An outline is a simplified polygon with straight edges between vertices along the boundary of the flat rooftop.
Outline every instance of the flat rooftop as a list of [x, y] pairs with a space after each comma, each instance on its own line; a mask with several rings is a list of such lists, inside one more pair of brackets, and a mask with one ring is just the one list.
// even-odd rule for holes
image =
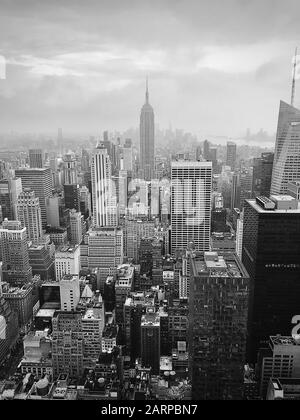
[[180, 160], [176, 161], [172, 161], [171, 163], [171, 167], [172, 169], [183, 168], [187, 168], [185, 167], [191, 168], [195, 167], [196, 168], [212, 168], [212, 162], [204, 161], [195, 161], [183, 160]]
[[247, 273], [239, 262], [234, 253], [230, 252], [221, 254], [216, 252], [209, 252], [205, 253], [196, 253], [194, 259], [193, 257], [191, 265], [193, 272], [194, 276], [209, 275], [209, 277], [233, 277], [235, 278], [248, 277]]
[[[255, 200], [246, 200], [258, 213], [273, 214], [284, 214], [288, 213], [292, 214], [293, 213], [297, 214], [300, 213], [300, 201], [298, 204], [298, 208], [294, 209], [276, 209], [276, 208], [271, 210], [269, 209], [265, 209], [258, 204], [257, 204]], [[289, 201], [291, 200], [278, 200], [279, 202]], [[292, 200], [296, 200], [295, 199], [291, 197]]]
[[35, 317], [39, 317], [44, 318], [44, 317], [53, 318], [54, 314], [56, 310], [57, 309], [49, 309], [51, 308], [47, 309], [43, 308], [41, 310], [40, 308]]

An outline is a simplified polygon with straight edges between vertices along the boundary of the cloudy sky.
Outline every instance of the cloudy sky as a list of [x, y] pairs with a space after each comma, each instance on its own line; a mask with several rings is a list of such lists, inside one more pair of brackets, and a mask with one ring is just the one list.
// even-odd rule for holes
[[[276, 130], [279, 99], [289, 101], [292, 72], [292, 58], [296, 45], [300, 45], [300, 0], [69, 0], [0, 0], [0, 53], [6, 60], [6, 80], [0, 79], [0, 131], [14, 130], [55, 132], [58, 127], [63, 127], [66, 132], [94, 133], [104, 130], [124, 130], [138, 125], [139, 113], [144, 100], [145, 76], [149, 75], [150, 101], [155, 110], [156, 122], [162, 129], [170, 125], [200, 134], [213, 135], [240, 136], [249, 127], [253, 132], [263, 128], [273, 134]], [[300, 105], [300, 85], [296, 103]]]

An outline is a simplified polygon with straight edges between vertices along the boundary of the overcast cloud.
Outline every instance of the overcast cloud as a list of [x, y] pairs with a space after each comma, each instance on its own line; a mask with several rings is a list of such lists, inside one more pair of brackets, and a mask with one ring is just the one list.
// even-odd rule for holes
[[[156, 122], [161, 127], [172, 126], [203, 134], [239, 136], [249, 127], [254, 131], [263, 128], [272, 133], [276, 131], [279, 99], [290, 101], [292, 57], [296, 45], [300, 45], [300, 2], [296, 0], [206, 0], [163, 0], [159, 1], [127, 0], [59, 0], [0, 0], [0, 52], [7, 60], [6, 80], [0, 80], [0, 132], [11, 129], [55, 132], [60, 125], [66, 132], [93, 133], [105, 130], [124, 130], [138, 125], [139, 113], [144, 100], [145, 76], [149, 76], [150, 100], [155, 112]], [[300, 106], [300, 85], [295, 103]]]

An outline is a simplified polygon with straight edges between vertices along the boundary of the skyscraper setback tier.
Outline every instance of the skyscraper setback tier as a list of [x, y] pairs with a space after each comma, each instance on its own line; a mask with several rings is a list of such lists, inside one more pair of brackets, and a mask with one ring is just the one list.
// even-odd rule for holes
[[282, 101], [281, 100], [280, 105], [274, 158], [271, 187], [271, 194], [286, 194], [288, 182], [300, 179], [300, 110]]
[[290, 334], [292, 316], [299, 314], [300, 278], [300, 212], [297, 201], [287, 196], [270, 196], [274, 201], [260, 196], [255, 200], [246, 200], [244, 210], [242, 257], [242, 261], [250, 276], [249, 339], [247, 345], [247, 356], [248, 362], [255, 362], [257, 354], [261, 341], [267, 340], [270, 335], [282, 334], [286, 335]]
[[211, 203], [212, 181], [212, 162], [182, 161], [173, 161], [171, 165], [171, 180], [172, 184], [171, 199], [171, 243], [172, 253], [177, 250], [185, 250], [190, 242], [194, 242], [196, 250], [201, 251], [205, 251], [209, 250], [210, 244], [211, 218]]
[[149, 103], [148, 82], [146, 88], [146, 94], [145, 103], [141, 109], [140, 122], [140, 171], [143, 178], [149, 181], [154, 177], [154, 171], [155, 167], [154, 162], [154, 112], [152, 107]]
[[192, 389], [193, 399], [215, 400], [230, 399], [242, 399], [243, 391], [243, 376], [246, 346], [249, 281], [248, 274], [235, 253], [227, 253], [219, 254], [215, 252], [196, 253], [190, 254], [191, 279], [189, 305], [189, 335], [190, 373], [192, 381]]

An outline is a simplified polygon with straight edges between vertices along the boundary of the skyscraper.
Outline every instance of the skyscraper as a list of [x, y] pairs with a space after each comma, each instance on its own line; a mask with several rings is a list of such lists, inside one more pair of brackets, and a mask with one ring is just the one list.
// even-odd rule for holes
[[84, 349], [84, 343], [82, 325], [82, 315], [78, 312], [56, 311], [52, 322], [53, 328], [52, 351], [53, 370], [56, 378], [61, 373], [69, 374], [72, 377], [76, 378], [81, 377], [84, 367], [83, 363]]
[[25, 189], [22, 193], [19, 194], [17, 202], [17, 219], [22, 223], [22, 227], [26, 227], [27, 231], [27, 236], [28, 240], [33, 242], [38, 243], [41, 238], [43, 234], [42, 228], [41, 211], [39, 202], [39, 198], [35, 196], [35, 192], [29, 189]]
[[203, 144], [203, 156], [205, 160], [209, 161], [210, 159], [210, 144], [208, 140], [205, 140]]
[[176, 250], [185, 250], [190, 242], [193, 241], [197, 250], [202, 251], [206, 251], [210, 249], [211, 213], [212, 172], [212, 162], [182, 161], [173, 161], [171, 165], [171, 177], [172, 181], [171, 202], [171, 243], [172, 253]]
[[42, 149], [30, 149], [29, 152], [29, 164], [30, 168], [42, 168], [43, 166], [43, 153]]
[[72, 311], [76, 310], [76, 308], [79, 302], [80, 296], [80, 292], [79, 279], [78, 275], [65, 274], [60, 281], [60, 294], [61, 306], [61, 310], [66, 311]]
[[10, 351], [15, 345], [19, 335], [18, 317], [17, 312], [13, 311], [8, 301], [2, 296], [1, 285], [0, 286], [0, 364], [2, 365], [6, 357]]
[[285, 194], [287, 191], [287, 183], [299, 179], [300, 179], [300, 110], [282, 101], [281, 100], [280, 105], [277, 130], [274, 159], [271, 186], [271, 194]]
[[70, 185], [71, 184], [77, 184], [77, 174], [76, 161], [75, 156], [71, 155], [73, 154], [69, 154], [64, 156], [63, 162], [64, 174], [64, 184]]
[[236, 161], [236, 144], [233, 142], [227, 142], [226, 157], [226, 165], [229, 166], [230, 166], [231, 170], [233, 170], [235, 169]]
[[81, 269], [97, 269], [99, 277], [98, 287], [102, 292], [104, 288], [104, 284], [106, 280], [107, 276], [116, 274], [117, 266], [123, 263], [123, 230], [119, 228], [109, 227], [97, 228], [93, 227], [84, 235], [84, 239], [80, 246], [80, 257]]
[[274, 153], [262, 153], [260, 158], [255, 158], [253, 164], [253, 168], [252, 191], [252, 196], [254, 197], [263, 195], [268, 197], [270, 194], [272, 174], [273, 167]]
[[220, 399], [242, 399], [243, 393], [243, 378], [246, 348], [248, 303], [249, 289], [249, 278], [245, 269], [234, 253], [224, 253], [220, 255], [216, 252], [209, 252], [199, 253], [190, 253], [191, 277], [189, 307], [189, 349], [193, 399], [215, 400]]
[[27, 188], [31, 189], [35, 192], [35, 196], [39, 198], [39, 202], [41, 209], [42, 227], [45, 228], [47, 224], [46, 203], [47, 198], [51, 197], [52, 193], [52, 181], [51, 168], [23, 168], [15, 170], [16, 177], [21, 177], [23, 190]]
[[21, 178], [13, 178], [9, 179], [4, 179], [0, 180], [0, 204], [2, 212], [2, 219], [8, 218], [10, 220], [15, 220], [17, 216], [16, 215], [16, 204], [18, 196], [22, 191], [22, 183]]
[[143, 367], [151, 367], [153, 374], [159, 374], [160, 358], [160, 319], [159, 314], [155, 312], [155, 307], [147, 307], [145, 315], [142, 316], [141, 321], [141, 358]]
[[116, 194], [113, 187], [114, 186], [111, 180], [111, 161], [107, 150], [103, 145], [99, 144], [92, 155], [91, 169], [92, 181], [92, 194], [93, 216], [93, 222], [96, 227], [113, 226], [117, 226], [117, 215]]
[[20, 221], [11, 221], [5, 220], [0, 227], [0, 246], [2, 258], [2, 268], [3, 280], [14, 285], [22, 285], [28, 282], [32, 279], [32, 269], [29, 264], [29, 256], [27, 238], [26, 227], [22, 228]]
[[154, 177], [154, 168], [155, 170], [154, 161], [154, 112], [152, 107], [149, 103], [148, 81], [147, 79], [146, 86], [146, 99], [144, 104], [141, 110], [140, 121], [140, 166], [142, 178], [149, 181]]
[[287, 196], [271, 196], [271, 200], [265, 197], [258, 197], [254, 200], [246, 200], [244, 209], [243, 230], [242, 261], [250, 276], [249, 337], [247, 345], [247, 356], [249, 362], [255, 362], [257, 354], [261, 341], [267, 340], [270, 335], [282, 334], [289, 335], [292, 317], [299, 313], [300, 277], [300, 211], [297, 200]]
[[80, 212], [76, 212], [74, 209], [70, 211], [70, 238], [69, 238], [71, 243], [74, 244], [80, 244], [82, 240], [82, 236], [83, 232], [82, 233], [83, 220], [83, 216]]

